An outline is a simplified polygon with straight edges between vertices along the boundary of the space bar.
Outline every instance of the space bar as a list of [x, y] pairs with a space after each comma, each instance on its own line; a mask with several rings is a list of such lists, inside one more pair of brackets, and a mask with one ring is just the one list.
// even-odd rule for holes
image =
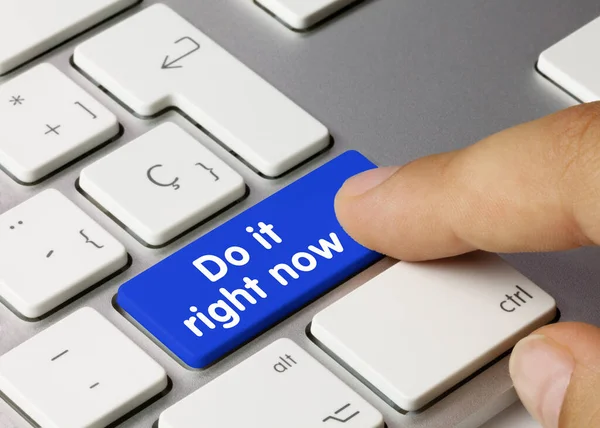
[[334, 196], [347, 178], [376, 166], [357, 152], [351, 151], [343, 154], [229, 221], [123, 285], [118, 292], [117, 303], [132, 318], [188, 366], [202, 369], [241, 345], [379, 259], [381, 255], [365, 248], [350, 238], [337, 221], [334, 209]]

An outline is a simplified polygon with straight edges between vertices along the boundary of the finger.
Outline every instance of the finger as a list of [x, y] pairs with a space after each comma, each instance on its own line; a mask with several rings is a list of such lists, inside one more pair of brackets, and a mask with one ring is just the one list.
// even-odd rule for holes
[[561, 250], [600, 242], [600, 161], [600, 104], [594, 103], [575, 107], [502, 132], [462, 150], [422, 158], [400, 168], [384, 168], [372, 170], [348, 180], [336, 197], [336, 211], [341, 224], [353, 237], [366, 246], [399, 259], [420, 260], [451, 256], [476, 249], [498, 252]]
[[562, 323], [544, 327], [531, 336], [518, 343], [511, 356], [510, 370], [516, 390], [528, 411], [546, 428], [587, 428], [600, 426], [600, 329], [594, 326], [578, 323]]

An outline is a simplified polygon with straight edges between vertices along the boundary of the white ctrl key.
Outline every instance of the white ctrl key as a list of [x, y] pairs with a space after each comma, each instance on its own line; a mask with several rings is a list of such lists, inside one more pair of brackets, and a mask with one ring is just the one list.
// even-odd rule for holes
[[379, 412], [307, 353], [289, 339], [280, 339], [174, 405], [162, 413], [159, 420], [159, 428], [196, 428], [200, 427], [223, 428], [257, 427], [264, 428], [334, 428], [340, 426], [347, 428], [384, 428], [384, 422]]
[[453, 386], [510, 349], [520, 339], [553, 319], [557, 310], [554, 299], [498, 257], [487, 254], [473, 254], [457, 259], [418, 264], [400, 262], [316, 315], [311, 325], [311, 333], [326, 347], [400, 408], [410, 411], [418, 410]]
[[164, 390], [168, 382], [166, 371], [107, 320], [91, 308], [83, 308], [57, 323], [0, 357], [0, 390], [41, 427], [48, 428], [103, 428]]

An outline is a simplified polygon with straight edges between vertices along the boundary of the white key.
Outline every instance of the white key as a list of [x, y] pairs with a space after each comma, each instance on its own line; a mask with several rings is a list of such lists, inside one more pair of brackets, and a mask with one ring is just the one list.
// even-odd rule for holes
[[128, 256], [124, 247], [58, 191], [51, 189], [40, 193], [0, 216], [0, 296], [24, 317], [33, 318], [40, 317], [72, 297], [124, 267], [127, 263]]
[[565, 90], [583, 102], [590, 102], [600, 100], [600, 58], [594, 54], [597, 49], [597, 42], [600, 38], [600, 18], [598, 18], [554, 45], [540, 55], [537, 66], [539, 71]]
[[554, 299], [499, 258], [488, 254], [475, 254], [456, 259], [419, 264], [400, 262], [315, 316], [311, 325], [312, 334], [325, 346], [374, 386], [400, 408], [409, 411], [417, 410], [480, 368], [511, 348], [518, 340], [555, 317], [556, 307]]
[[263, 7], [293, 29], [298, 30], [306, 30], [347, 6], [358, 0], [256, 0], [258, 4]]
[[0, 115], [2, 122], [0, 129], [0, 164], [16, 179], [25, 183], [32, 183], [37, 181], [64, 165], [117, 135], [119, 131], [119, 124], [115, 116], [62, 73], [50, 64], [41, 64], [0, 86]]
[[0, 0], [0, 63], [0, 75], [5, 73], [40, 54], [126, 8], [139, 0], [29, 0]]
[[0, 357], [0, 390], [40, 426], [47, 428], [103, 428], [164, 390], [168, 382], [165, 370], [107, 320], [91, 308], [83, 308], [63, 319], [7, 353]]
[[360, 396], [289, 339], [280, 339], [174, 405], [162, 413], [159, 419], [159, 428], [195, 428], [199, 427], [226, 428], [252, 427], [271, 428], [320, 428], [335, 427], [343, 424], [344, 428], [383, 428], [384, 424], [381, 414]]
[[163, 4], [156, 4], [85, 42], [75, 49], [74, 62], [95, 80], [140, 115], [155, 115], [171, 105], [179, 108], [264, 175], [278, 176], [327, 147], [330, 139], [327, 129], [320, 123], [184, 19]]
[[152, 246], [163, 245], [193, 226], [243, 197], [247, 191], [242, 177], [192, 137], [173, 123], [165, 123], [82, 170], [80, 181], [80, 187], [135, 234], [140, 239]]

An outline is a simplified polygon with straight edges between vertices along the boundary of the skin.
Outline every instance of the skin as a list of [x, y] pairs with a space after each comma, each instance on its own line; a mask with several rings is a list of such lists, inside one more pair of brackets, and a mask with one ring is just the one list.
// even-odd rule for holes
[[[462, 150], [428, 156], [399, 167], [385, 167], [366, 172], [348, 180], [336, 196], [336, 211], [341, 224], [350, 235], [367, 247], [401, 260], [418, 261], [448, 257], [476, 250], [505, 253], [518, 252], [555, 251], [600, 244], [600, 103], [590, 103], [577, 106], [496, 134]], [[583, 428], [600, 427], [600, 328], [579, 323], [560, 323], [542, 328], [516, 346], [511, 357], [511, 375], [520, 397], [529, 411], [546, 428]]]

